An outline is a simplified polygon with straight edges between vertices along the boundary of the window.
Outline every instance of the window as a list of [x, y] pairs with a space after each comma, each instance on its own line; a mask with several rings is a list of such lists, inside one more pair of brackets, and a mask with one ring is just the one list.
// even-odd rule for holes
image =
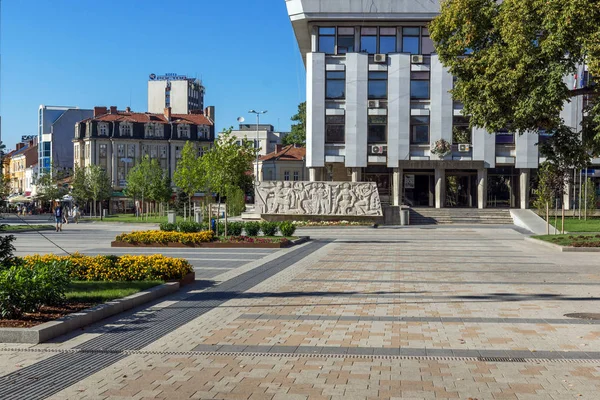
[[470, 117], [462, 116], [453, 116], [453, 144], [470, 144], [472, 139], [471, 130], [469, 126]]
[[419, 54], [420, 34], [421, 27], [404, 27], [402, 30], [402, 51], [405, 53], [415, 54]]
[[150, 158], [152, 159], [156, 159], [158, 155], [158, 150], [156, 145], [151, 145], [150, 148]]
[[132, 124], [128, 122], [122, 122], [119, 127], [120, 129], [120, 136], [125, 137], [132, 137]]
[[167, 146], [160, 146], [160, 158], [162, 159], [166, 159], [167, 157]]
[[427, 28], [422, 28], [421, 47], [421, 54], [428, 55], [429, 55], [435, 51], [433, 43], [429, 36], [429, 32]]
[[368, 99], [387, 99], [387, 71], [372, 71], [368, 73], [369, 80], [368, 83]]
[[90, 144], [88, 141], [85, 145], [85, 158], [88, 159], [90, 158]]
[[410, 120], [411, 144], [429, 144], [429, 116], [413, 116]]
[[387, 143], [387, 116], [368, 116], [368, 143]]
[[361, 48], [360, 52], [371, 54], [377, 53], [377, 27], [362, 27], [361, 30]]
[[175, 157], [177, 160], [181, 159], [181, 148], [178, 146], [176, 146], [175, 149]]
[[326, 71], [326, 99], [345, 99], [345, 71]]
[[107, 156], [107, 145], [105, 144], [100, 144], [99, 147], [100, 158], [106, 158]]
[[154, 135], [154, 128], [152, 124], [150, 123], [149, 123], [145, 125], [145, 136], [146, 138], [153, 137]]
[[322, 53], [329, 54], [335, 54], [335, 43], [336, 27], [320, 27], [319, 30], [319, 47], [318, 51]]
[[411, 72], [411, 99], [417, 99], [415, 100], [424, 99], [430, 99], [430, 91], [429, 72]]
[[125, 157], [125, 145], [123, 144], [118, 144], [117, 147], [117, 153], [118, 157]]
[[289, 181], [290, 179], [290, 172], [288, 171], [284, 171], [284, 179], [285, 181]]
[[108, 124], [104, 123], [99, 123], [98, 126], [98, 135], [101, 136], [108, 136]]
[[190, 125], [186, 124], [178, 124], [177, 128], [178, 132], [178, 137], [181, 139], [190, 139]]
[[354, 44], [355, 40], [354, 33], [354, 28], [348, 27], [349, 28], [340, 27], [338, 28], [337, 47], [337, 54], [343, 54], [350, 53], [354, 52]]
[[497, 132], [496, 133], [496, 144], [513, 144], [514, 142], [514, 133], [508, 131], [510, 130], [506, 129], [502, 129]]
[[339, 115], [334, 116], [326, 116], [326, 122], [325, 143], [345, 143], [345, 116]]
[[396, 48], [396, 28], [392, 27], [391, 28], [383, 27], [380, 28], [379, 45], [379, 53], [386, 54], [392, 53], [396, 53], [397, 49]]
[[298, 171], [294, 171], [293, 174], [293, 180], [295, 181], [299, 181], [299, 173]]
[[129, 145], [127, 145], [127, 157], [132, 159], [135, 158], [135, 145], [131, 144]]

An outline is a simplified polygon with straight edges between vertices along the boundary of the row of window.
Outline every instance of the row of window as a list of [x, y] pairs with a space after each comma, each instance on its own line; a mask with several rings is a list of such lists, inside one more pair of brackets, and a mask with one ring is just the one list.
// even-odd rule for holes
[[[331, 100], [344, 100], [346, 95], [346, 75], [345, 71], [326, 71], [326, 99]], [[426, 100], [430, 99], [430, 75], [428, 71], [417, 71], [411, 72], [410, 91], [410, 97], [414, 100]], [[370, 71], [368, 74], [368, 99], [388, 99], [388, 74], [384, 71]]]
[[[356, 52], [372, 54], [387, 54], [400, 52], [414, 54], [423, 54], [427, 55], [434, 52], [434, 48], [433, 43], [429, 37], [429, 32], [427, 28], [421, 27], [404, 27], [400, 28], [392, 27], [364, 27], [358, 28], [360, 36], [357, 41], [355, 37], [357, 30], [353, 27], [320, 27], [318, 33], [318, 52], [329, 54], [343, 54]], [[401, 40], [397, 41], [399, 36], [401, 36]], [[360, 47], [356, 48], [357, 42]], [[401, 46], [397, 45], [401, 42]]]
[[[286, 181], [290, 181], [290, 171], [284, 171], [284, 180]], [[299, 181], [299, 172], [297, 171], [293, 171], [293, 181]]]
[[[150, 123], [145, 125], [145, 137], [150, 138], [154, 137], [159, 138], [164, 138], [164, 124]], [[177, 134], [179, 139], [191, 139], [191, 126], [188, 124], [177, 124]], [[119, 123], [119, 132], [121, 137], [133, 137], [133, 127], [131, 123]], [[98, 135], [107, 137], [109, 133], [109, 128], [108, 123], [98, 123]], [[200, 138], [208, 139], [209, 133], [210, 131], [208, 127], [199, 125], [198, 130]]]

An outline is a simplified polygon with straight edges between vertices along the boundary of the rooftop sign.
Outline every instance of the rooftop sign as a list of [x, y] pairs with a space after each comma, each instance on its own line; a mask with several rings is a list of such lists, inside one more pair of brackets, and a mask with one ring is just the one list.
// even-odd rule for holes
[[149, 80], [152, 81], [161, 81], [182, 80], [188, 80], [193, 79], [183, 75], [179, 75], [175, 73], [167, 73], [164, 75], [157, 75], [153, 73], [149, 75]]

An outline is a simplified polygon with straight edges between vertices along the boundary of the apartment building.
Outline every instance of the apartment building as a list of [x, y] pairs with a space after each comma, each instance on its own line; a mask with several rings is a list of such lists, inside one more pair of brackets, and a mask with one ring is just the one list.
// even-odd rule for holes
[[117, 110], [117, 107], [111, 107], [94, 107], [93, 117], [81, 121], [75, 124], [75, 135], [73, 141], [73, 149], [75, 156], [75, 164], [80, 166], [99, 165], [107, 171], [112, 181], [114, 190], [120, 191], [125, 187], [128, 171], [145, 156], [158, 160], [163, 169], [172, 177], [184, 146], [189, 140], [197, 146], [199, 157], [214, 140], [214, 107], [209, 107], [203, 112], [197, 112], [189, 114], [173, 114], [170, 108], [165, 108], [163, 113], [140, 113], [132, 112], [129, 107], [124, 110]]
[[10, 156], [10, 161], [9, 168], [10, 174], [11, 192], [14, 194], [19, 194], [29, 196], [30, 194], [26, 194], [27, 188], [26, 171], [38, 163], [38, 147], [36, 138], [25, 142], [21, 142], [16, 145], [16, 149]]
[[264, 156], [275, 151], [278, 145], [282, 144], [283, 139], [287, 133], [283, 132], [276, 132], [272, 124], [259, 124], [258, 126], [255, 124], [240, 124], [238, 129], [231, 132], [231, 136], [236, 138], [239, 145], [243, 141], [249, 141], [254, 143], [255, 147], [259, 147], [259, 155]]
[[165, 108], [171, 107], [173, 114], [186, 114], [194, 112], [201, 112], [204, 108], [204, 100], [205, 88], [198, 79], [188, 77], [184, 75], [180, 75], [173, 73], [162, 75], [150, 74], [148, 82], [148, 113], [162, 113]]
[[[519, 135], [509, 131], [489, 133], [482, 129], [469, 129], [469, 117], [462, 114], [462, 107], [449, 93], [453, 86], [453, 77], [438, 59], [426, 25], [439, 13], [439, 1], [431, 0], [398, 1], [390, 0], [354, 1], [286, 0], [288, 12], [306, 68], [307, 84], [307, 149], [306, 160], [310, 180], [357, 181], [373, 181], [377, 183], [382, 201], [395, 205], [442, 207], [528, 207], [532, 173], [541, 161], [537, 145], [545, 136], [534, 134]], [[567, 125], [579, 130], [581, 120], [582, 98], [565, 105], [562, 115]], [[442, 155], [433, 153], [431, 148], [442, 140], [451, 145], [450, 151]], [[566, 82], [573, 82], [573, 77], [565, 77]]]

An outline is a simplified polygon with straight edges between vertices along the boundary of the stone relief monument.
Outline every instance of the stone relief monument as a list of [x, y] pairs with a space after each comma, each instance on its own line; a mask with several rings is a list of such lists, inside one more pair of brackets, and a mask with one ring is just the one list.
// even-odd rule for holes
[[376, 183], [372, 182], [330, 182], [278, 181], [266, 181], [258, 183], [256, 190], [256, 212], [263, 214], [299, 215], [356, 216], [379, 216], [383, 215]]

